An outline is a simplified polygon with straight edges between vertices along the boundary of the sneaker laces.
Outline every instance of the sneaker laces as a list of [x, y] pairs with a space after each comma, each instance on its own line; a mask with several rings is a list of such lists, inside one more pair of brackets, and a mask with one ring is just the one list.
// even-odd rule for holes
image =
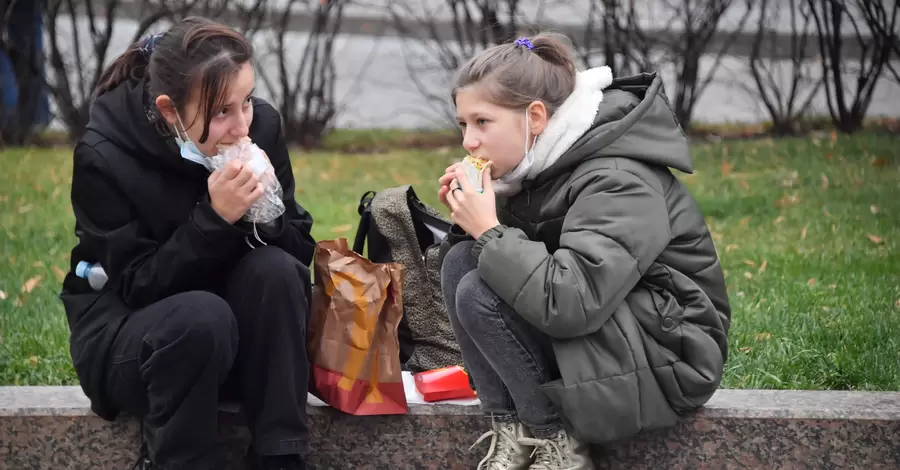
[[534, 447], [531, 457], [534, 458], [534, 462], [530, 468], [532, 470], [553, 470], [562, 469], [567, 460], [564, 451], [568, 449], [568, 444], [567, 440], [560, 444], [551, 439], [521, 438], [518, 443]]
[[496, 430], [489, 431], [480, 436], [470, 448], [472, 449], [491, 436], [490, 446], [487, 455], [477, 466], [477, 470], [490, 470], [504, 468], [504, 464], [510, 463], [510, 455], [514, 450], [519, 442], [515, 434], [514, 427], [510, 425], [505, 425]]

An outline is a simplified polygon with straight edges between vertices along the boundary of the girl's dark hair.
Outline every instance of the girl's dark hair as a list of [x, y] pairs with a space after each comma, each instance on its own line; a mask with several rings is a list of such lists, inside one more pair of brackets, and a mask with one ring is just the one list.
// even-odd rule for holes
[[[160, 95], [168, 95], [181, 115], [193, 90], [199, 91], [199, 101], [204, 122], [204, 129], [199, 141], [204, 143], [208, 136], [210, 120], [224, 104], [230, 83], [240, 67], [251, 60], [253, 52], [252, 45], [242, 34], [227, 26], [202, 17], [188, 17], [174, 25], [171, 29], [160, 36], [152, 36], [133, 44], [104, 71], [94, 92], [96, 98], [127, 80], [148, 77], [151, 104]], [[184, 123], [187, 128], [193, 123]]]
[[557, 110], [574, 90], [576, 77], [576, 70], [571, 49], [566, 43], [565, 37], [547, 33], [543, 33], [523, 42], [519, 41], [497, 45], [485, 50], [473, 57], [459, 69], [451, 95], [452, 103], [456, 106], [456, 95], [459, 90], [476, 84], [487, 98], [496, 105], [511, 109], [523, 109], [534, 101], [542, 101], [551, 115]]

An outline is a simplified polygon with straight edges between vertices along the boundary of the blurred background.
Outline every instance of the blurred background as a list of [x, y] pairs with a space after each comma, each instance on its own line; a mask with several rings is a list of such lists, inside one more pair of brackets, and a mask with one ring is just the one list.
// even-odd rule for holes
[[1, 142], [8, 146], [79, 137], [87, 121], [90, 92], [104, 67], [133, 42], [149, 34], [166, 30], [170, 22], [189, 15], [209, 16], [236, 27], [253, 40], [256, 48], [258, 95], [272, 102], [281, 112], [291, 142], [311, 149], [334, 128], [442, 129], [453, 126], [447, 91], [452, 72], [477, 50], [545, 29], [570, 36], [581, 67], [609, 65], [617, 76], [656, 70], [664, 76], [667, 92], [684, 127], [695, 133], [722, 134], [733, 124], [732, 132], [789, 134], [828, 124], [849, 133], [860, 129], [869, 118], [900, 116], [900, 46], [897, 1], [883, 0], [252, 0], [0, 0], [0, 89]]

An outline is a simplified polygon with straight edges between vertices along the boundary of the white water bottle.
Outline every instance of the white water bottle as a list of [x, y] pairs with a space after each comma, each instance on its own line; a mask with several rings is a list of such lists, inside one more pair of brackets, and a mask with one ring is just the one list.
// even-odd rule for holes
[[76, 267], [75, 274], [79, 277], [87, 280], [94, 291], [100, 291], [104, 286], [108, 280], [107, 274], [100, 264], [89, 263], [85, 261], [80, 261]]

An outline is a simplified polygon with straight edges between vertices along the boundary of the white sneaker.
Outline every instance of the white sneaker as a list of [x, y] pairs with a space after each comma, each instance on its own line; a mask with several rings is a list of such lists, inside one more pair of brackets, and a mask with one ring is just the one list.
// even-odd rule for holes
[[595, 470], [590, 454], [590, 447], [569, 435], [565, 430], [561, 430], [557, 435], [550, 439], [522, 438], [520, 444], [534, 447], [534, 461], [528, 470]]
[[491, 431], [484, 434], [473, 444], [472, 449], [487, 438], [491, 437], [490, 445], [487, 455], [478, 465], [477, 470], [528, 470], [533, 461], [534, 450], [533, 446], [523, 445], [522, 441], [532, 437], [530, 431], [520, 423], [499, 423], [493, 422]]

